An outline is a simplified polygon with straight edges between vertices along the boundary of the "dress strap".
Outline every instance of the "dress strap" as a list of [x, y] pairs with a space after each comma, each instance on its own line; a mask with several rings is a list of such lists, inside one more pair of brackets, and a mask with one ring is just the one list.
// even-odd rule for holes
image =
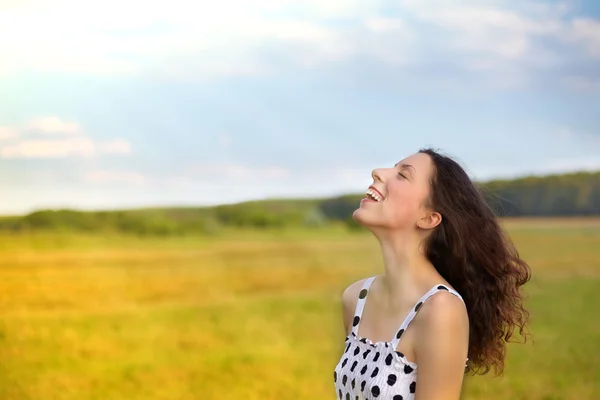
[[358, 296], [358, 300], [356, 305], [352, 327], [352, 333], [358, 337], [358, 330], [360, 322], [364, 308], [369, 289], [376, 276], [372, 276], [365, 281]]
[[436, 293], [444, 290], [450, 292], [464, 301], [458, 292], [444, 285], [440, 284], [433, 287], [424, 295], [420, 299], [405, 318], [396, 334], [393, 339], [392, 344], [393, 348], [395, 349], [399, 343], [401, 338], [403, 334], [422, 306], [424, 302]]

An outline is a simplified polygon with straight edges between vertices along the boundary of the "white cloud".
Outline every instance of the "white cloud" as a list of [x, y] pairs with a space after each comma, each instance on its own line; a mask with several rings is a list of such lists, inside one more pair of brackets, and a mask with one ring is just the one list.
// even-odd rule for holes
[[586, 18], [579, 18], [572, 21], [572, 38], [582, 43], [587, 49], [590, 55], [596, 58], [600, 59], [600, 21]]
[[[314, 68], [325, 66], [340, 67], [340, 62], [359, 59], [390, 68], [399, 68], [417, 65], [420, 71], [443, 65], [461, 69], [466, 75], [473, 72], [484, 75], [495, 84], [501, 80], [507, 86], [522, 86], [541, 69], [554, 68], [564, 79], [565, 67], [590, 57], [600, 58], [600, 21], [570, 17], [568, 3], [547, 4], [534, 1], [488, 0], [404, 0], [400, 2], [344, 0], [261, 0], [247, 1], [237, 0], [207, 1], [173, 0], [169, 2], [143, 2], [139, 0], [113, 0], [84, 2], [65, 0], [50, 3], [42, 0], [29, 0], [19, 7], [15, 1], [0, 14], [0, 75], [30, 70], [149, 76], [178, 80], [205, 80], [223, 76], [268, 74], [285, 67]], [[428, 73], [431, 82], [446, 82], [448, 70]], [[567, 55], [560, 46], [568, 46], [577, 56]]]
[[0, 140], [4, 140], [13, 139], [17, 137], [18, 137], [18, 133], [16, 130], [6, 127], [1, 127], [0, 125]]
[[94, 152], [94, 144], [90, 139], [84, 138], [68, 138], [70, 139], [47, 140], [43, 139], [33, 140], [23, 140], [13, 144], [5, 145], [0, 148], [0, 156], [7, 159], [12, 158], [61, 158], [71, 156], [91, 156]]
[[148, 183], [148, 179], [142, 174], [132, 171], [119, 171], [99, 170], [94, 171], [89, 171], [84, 174], [84, 180], [93, 183], [123, 183], [137, 185], [143, 185]]
[[66, 122], [55, 116], [47, 116], [33, 119], [21, 127], [11, 128], [0, 126], [0, 140], [4, 141], [0, 146], [0, 158], [15, 159], [21, 158], [28, 159], [40, 158], [49, 159], [73, 157], [88, 157], [106, 154], [129, 154], [131, 150], [130, 143], [123, 139], [117, 139], [106, 141], [96, 141], [85, 135], [80, 125], [75, 122]]
[[[6, 73], [24, 69], [51, 71], [80, 71], [89, 73], [132, 74], [161, 72], [171, 74], [185, 68], [180, 64], [192, 62], [198, 58], [206, 61], [222, 59], [220, 65], [200, 72], [206, 74], [231, 74], [244, 73], [246, 68], [232, 68], [233, 65], [243, 65], [249, 49], [265, 40], [277, 40], [295, 43], [328, 41], [332, 31], [326, 27], [307, 20], [269, 17], [269, 13], [275, 13], [288, 6], [295, 7], [301, 5], [313, 15], [331, 14], [349, 8], [345, 2], [337, 1], [325, 7], [315, 0], [304, 4], [297, 2], [283, 2], [279, 4], [268, 1], [249, 2], [225, 0], [220, 2], [174, 0], [167, 3], [150, 3], [139, 0], [85, 2], [64, 1], [58, 5], [44, 7], [43, 2], [35, 2], [33, 6], [12, 9], [0, 14], [0, 63]], [[196, 67], [202, 67], [203, 63], [197, 63]], [[226, 53], [231, 56], [221, 59]]]
[[100, 153], [111, 154], [127, 154], [131, 153], [131, 146], [129, 142], [123, 139], [117, 139], [109, 141], [98, 143], [97, 148]]
[[129, 153], [129, 145], [124, 146], [120, 141], [116, 147], [114, 142], [96, 142], [88, 138], [65, 138], [56, 140], [42, 139], [37, 139], [23, 140], [13, 144], [0, 146], [0, 156], [5, 159], [24, 158], [55, 158], [78, 157], [90, 157], [95, 155], [110, 154], [125, 154]]
[[438, 2], [404, 1], [405, 6], [411, 10], [419, 20], [428, 22], [444, 29], [448, 36], [446, 38], [451, 49], [461, 52], [483, 53], [507, 59], [517, 59], [527, 54], [530, 50], [532, 45], [531, 40], [533, 36], [540, 36], [555, 35], [561, 33], [564, 28], [559, 20], [542, 15], [525, 16], [514, 11], [508, 11], [495, 5], [481, 5], [477, 2], [469, 2], [463, 5], [456, 5], [456, 3]]
[[34, 131], [41, 134], [56, 135], [77, 135], [82, 133], [81, 127], [76, 122], [68, 122], [60, 120], [57, 116], [45, 116], [43, 117], [35, 118], [26, 125], [26, 129]]
[[396, 30], [405, 29], [406, 27], [404, 22], [400, 18], [380, 17], [373, 17], [367, 18], [364, 22], [365, 26], [369, 29], [376, 32], [383, 31]]

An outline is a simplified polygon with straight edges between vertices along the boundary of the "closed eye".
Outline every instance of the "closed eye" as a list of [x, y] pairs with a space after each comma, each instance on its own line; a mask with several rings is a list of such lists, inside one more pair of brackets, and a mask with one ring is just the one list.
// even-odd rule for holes
[[406, 177], [403, 173], [399, 172], [398, 175], [405, 179], [408, 179]]

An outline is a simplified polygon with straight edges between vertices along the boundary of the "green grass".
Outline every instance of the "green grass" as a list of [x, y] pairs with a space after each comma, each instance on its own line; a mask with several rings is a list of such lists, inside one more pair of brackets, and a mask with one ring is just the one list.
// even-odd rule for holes
[[[226, 232], [214, 237], [190, 237], [165, 239], [44, 234], [0, 237], [0, 399], [12, 400], [33, 399], [251, 399], [334, 399], [332, 373], [344, 346], [340, 298], [342, 290], [353, 281], [382, 271], [377, 243], [367, 234], [336, 231]], [[600, 223], [596, 220], [528, 220], [507, 222], [507, 226], [523, 257], [531, 263], [535, 277], [528, 286], [533, 342], [509, 345], [504, 377], [468, 377], [462, 399], [521, 399], [525, 400], [600, 399], [600, 324], [597, 307], [600, 302]]]

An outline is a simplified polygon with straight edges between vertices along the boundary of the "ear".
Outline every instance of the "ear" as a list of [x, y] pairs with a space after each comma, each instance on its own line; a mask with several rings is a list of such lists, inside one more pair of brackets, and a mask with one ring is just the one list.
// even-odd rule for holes
[[430, 212], [427, 216], [421, 219], [418, 224], [418, 227], [422, 229], [432, 229], [439, 225], [442, 221], [442, 216], [440, 213], [436, 212]]

